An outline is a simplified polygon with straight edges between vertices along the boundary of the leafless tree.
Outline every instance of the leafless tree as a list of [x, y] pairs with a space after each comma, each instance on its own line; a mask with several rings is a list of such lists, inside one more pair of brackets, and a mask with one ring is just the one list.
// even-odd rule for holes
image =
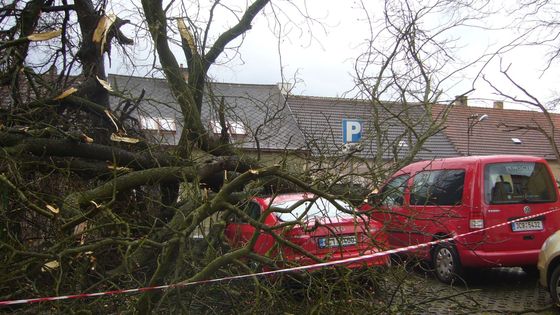
[[[522, 104], [533, 110], [540, 111], [542, 115], [537, 116], [530, 121], [520, 122], [501, 122], [499, 127], [503, 127], [505, 131], [514, 131], [521, 130], [538, 132], [546, 139], [551, 149], [555, 156], [556, 160], [560, 160], [560, 149], [557, 142], [558, 134], [557, 126], [558, 122], [556, 118], [552, 115], [551, 111], [558, 107], [558, 99], [545, 103], [515, 80], [508, 72], [508, 68], [500, 70], [507, 84], [516, 88], [514, 93], [485, 78], [485, 82], [491, 86], [497, 95], [517, 104]], [[521, 96], [516, 94], [521, 92]]]
[[[443, 0], [418, 3], [414, 1], [385, 1], [382, 14], [372, 11], [367, 2], [359, 2], [364, 18], [370, 26], [368, 39], [364, 44], [354, 64], [355, 93], [357, 98], [363, 99], [370, 103], [369, 133], [365, 137], [365, 144], [373, 149], [373, 160], [368, 163], [369, 173], [373, 175], [372, 182], [379, 184], [378, 179], [383, 179], [389, 173], [413, 161], [426, 146], [428, 139], [443, 132], [450, 106], [445, 110], [436, 114], [432, 108], [436, 104], [445, 103], [452, 106], [454, 99], [444, 95], [454, 78], [483, 59], [482, 55], [463, 62], [458, 62], [459, 48], [455, 38], [454, 31], [459, 28], [469, 27], [486, 14], [484, 0], [478, 3], [469, 1], [451, 2]], [[461, 93], [467, 95], [472, 91], [466, 90]]]
[[[520, 1], [511, 5], [509, 14], [513, 17], [510, 22], [510, 28], [517, 31], [517, 36], [508, 44], [498, 50], [494, 58], [499, 61], [499, 67], [496, 72], [499, 72], [501, 80], [493, 80], [483, 75], [484, 82], [489, 85], [496, 94], [506, 100], [542, 113], [542, 115], [530, 121], [522, 122], [503, 122], [499, 125], [507, 131], [515, 131], [524, 130], [528, 132], [538, 132], [547, 140], [556, 159], [560, 158], [560, 153], [557, 140], [557, 122], [553, 114], [558, 109], [558, 98], [539, 95], [523, 84], [520, 79], [511, 73], [518, 65], [514, 63], [503, 65], [503, 53], [515, 53], [518, 48], [529, 47], [547, 57], [542, 60], [541, 76], [554, 71], [554, 67], [558, 62], [558, 57], [560, 50], [560, 44], [558, 40], [559, 28], [556, 20], [560, 13], [557, 4], [553, 1], [543, 0], [529, 1]], [[490, 71], [494, 70], [486, 68]]]
[[[103, 0], [30, 0], [0, 2], [0, 80], [2, 99], [0, 107], [0, 214], [2, 221], [0, 268], [0, 298], [5, 299], [109, 290], [202, 280], [224, 275], [250, 272], [253, 261], [271, 268], [277, 267], [274, 257], [256, 255], [252, 250], [258, 233], [267, 233], [305, 255], [312, 256], [257, 220], [249, 221], [257, 229], [252, 241], [242, 248], [229, 248], [223, 238], [225, 214], [243, 214], [240, 202], [271, 187], [276, 191], [285, 184], [332, 199], [337, 197], [331, 188], [349, 174], [328, 174], [332, 167], [344, 167], [348, 157], [318, 163], [305, 172], [291, 172], [284, 157], [276, 166], [266, 166], [260, 160], [238, 154], [225, 132], [219, 139], [212, 138], [201, 117], [203, 97], [208, 94], [208, 70], [249, 31], [256, 16], [269, 8], [272, 17], [278, 19], [282, 12], [282, 2], [259, 0], [233, 5], [220, 1], [163, 2], [143, 0], [137, 10], [137, 20], [120, 18], [108, 12], [111, 2]], [[440, 45], [435, 35], [426, 33], [418, 25], [424, 11], [441, 9], [442, 3], [418, 10], [387, 1], [381, 32], [374, 36], [356, 67], [358, 90], [371, 102], [375, 132], [371, 139], [378, 142], [375, 163], [386, 163], [385, 151], [398, 150], [398, 140], [410, 142], [409, 152], [403, 157], [397, 152], [397, 165], [411, 161], [428, 137], [441, 130], [441, 122], [430, 121], [430, 104], [438, 101], [439, 86], [435, 77], [449, 59]], [[169, 150], [150, 144], [139, 129], [133, 113], [146, 99], [144, 94], [132, 95], [108, 84], [105, 63], [144, 39], [126, 30], [132, 26], [135, 33], [149, 32], [155, 58], [152, 67], [161, 69], [180, 111], [183, 130], [176, 150]], [[239, 311], [270, 312], [269, 297], [283, 293], [275, 279], [212, 287], [179, 289], [166, 292], [144, 292], [131, 299], [100, 303], [94, 300], [86, 307], [93, 312], [118, 312], [134, 310], [140, 313], [190, 311], [205, 307], [211, 311]], [[371, 269], [374, 291], [354, 292], [361, 284], [350, 280], [347, 270], [335, 270], [336, 286], [308, 286], [320, 292], [314, 296], [311, 289], [299, 291], [300, 301], [273, 300], [281, 309], [301, 308], [302, 312], [340, 310], [328, 302], [332, 293], [353, 295], [357, 302], [351, 307], [385, 311], [395, 309], [395, 304], [371, 303], [378, 293], [378, 271]], [[274, 110], [263, 105], [264, 120], [250, 132], [257, 142], [270, 137], [261, 127], [276, 122], [284, 103]], [[395, 122], [406, 125], [405, 131], [389, 143], [378, 110], [380, 105]], [[188, 66], [188, 80], [184, 79], [174, 46], [180, 48]], [[214, 225], [205, 231], [203, 243], [193, 238], [208, 219], [216, 220]], [[389, 49], [374, 46], [383, 31], [391, 35]], [[81, 305], [69, 303], [55, 306], [55, 311], [64, 312]], [[228, 111], [217, 96], [214, 103], [218, 112]], [[246, 286], [258, 294], [242, 296], [239, 291]], [[217, 22], [222, 13], [232, 18], [231, 24]], [[213, 35], [211, 29], [217, 24], [229, 26]], [[397, 112], [387, 105], [404, 104]], [[300, 14], [307, 19], [307, 10], [301, 7]], [[222, 130], [228, 129], [225, 120], [221, 119]], [[385, 95], [392, 96], [391, 103], [386, 103]], [[306, 284], [319, 281], [311, 276]], [[315, 297], [324, 303], [314, 303]]]

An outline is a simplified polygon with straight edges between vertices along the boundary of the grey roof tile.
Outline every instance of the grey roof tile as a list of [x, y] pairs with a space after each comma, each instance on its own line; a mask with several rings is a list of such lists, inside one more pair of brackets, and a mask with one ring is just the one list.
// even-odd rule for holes
[[[372, 106], [370, 101], [320, 97], [290, 96], [287, 101], [305, 137], [308, 145], [313, 154], [340, 155], [343, 144], [342, 133], [342, 119], [362, 120], [364, 124], [361, 143], [363, 150], [357, 154], [365, 158], [372, 158], [377, 151], [379, 145], [383, 151], [383, 158], [390, 159], [394, 157], [394, 149], [400, 158], [408, 153], [407, 148], [398, 146], [399, 140], [405, 140], [406, 130], [413, 130], [420, 135], [432, 119], [419, 104], [411, 104], [407, 106], [397, 103], [386, 102], [381, 105]], [[416, 159], [429, 159], [437, 157], [450, 157], [459, 155], [444, 134], [439, 132], [428, 139], [416, 156]], [[407, 129], [402, 121], [407, 121], [409, 128]], [[372, 122], [379, 121], [377, 125]]]
[[[218, 120], [217, 112], [222, 98], [224, 99], [226, 120], [241, 122], [247, 130], [247, 136], [235, 140], [241, 148], [250, 149], [257, 149], [257, 141], [261, 150], [299, 150], [304, 148], [303, 137], [297, 126], [294, 118], [285, 105], [285, 99], [276, 85], [237, 84], [221, 83], [209, 83], [205, 91], [201, 116], [206, 127], [211, 130], [211, 120]], [[178, 122], [177, 133], [168, 144], [177, 144], [182, 127], [181, 113], [165, 79], [155, 78], [136, 77], [110, 74], [109, 81], [117, 90], [125, 91], [137, 97], [145, 90], [144, 99], [139, 108], [139, 114], [158, 117], [173, 118]]]

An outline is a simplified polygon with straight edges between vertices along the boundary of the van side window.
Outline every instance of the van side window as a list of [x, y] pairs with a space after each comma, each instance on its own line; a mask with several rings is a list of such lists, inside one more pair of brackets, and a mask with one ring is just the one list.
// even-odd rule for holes
[[404, 201], [404, 193], [409, 177], [408, 173], [404, 175], [401, 175], [391, 180], [388, 184], [384, 186], [381, 192], [383, 197], [382, 205], [389, 207], [403, 205]]
[[462, 200], [464, 184], [465, 172], [464, 170], [437, 170], [435, 171], [425, 171], [417, 173], [414, 177], [414, 180], [411, 192], [411, 199], [410, 203], [413, 205], [456, 205], [461, 204]]
[[511, 162], [507, 163], [498, 163], [486, 165], [484, 179], [485, 185], [484, 192], [486, 201], [491, 204], [512, 203], [551, 202], [556, 200], [555, 188], [551, 177], [545, 165], [540, 163], [526, 162]]

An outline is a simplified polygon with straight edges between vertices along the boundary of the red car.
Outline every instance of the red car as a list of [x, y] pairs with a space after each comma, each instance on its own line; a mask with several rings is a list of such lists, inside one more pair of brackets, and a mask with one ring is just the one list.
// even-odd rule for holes
[[[328, 200], [309, 193], [279, 194], [264, 198], [256, 197], [242, 207], [245, 214], [249, 217], [269, 227], [271, 232], [260, 231], [253, 249], [255, 253], [272, 258], [281, 266], [306, 265], [318, 263], [313, 257], [328, 261], [333, 261], [375, 253], [386, 247], [387, 237], [382, 231], [382, 225], [364, 216], [352, 214], [356, 209], [346, 202], [341, 200], [334, 201], [341, 207], [349, 212], [342, 211]], [[240, 247], [247, 243], [254, 235], [256, 228], [238, 216], [231, 216], [225, 231], [226, 238], [233, 247]], [[382, 256], [346, 264], [350, 268], [354, 268], [387, 264], [390, 257]], [[271, 233], [281, 236], [285, 240], [300, 247], [303, 251], [298, 250], [289, 244], [279, 244]]]

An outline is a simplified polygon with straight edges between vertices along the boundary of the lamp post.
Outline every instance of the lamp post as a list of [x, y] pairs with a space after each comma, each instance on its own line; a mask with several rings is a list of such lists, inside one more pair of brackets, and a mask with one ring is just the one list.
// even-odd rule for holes
[[486, 114], [481, 115], [477, 114], [471, 114], [467, 119], [468, 123], [467, 142], [467, 156], [470, 156], [470, 137], [471, 137], [474, 126], [483, 121], [489, 118], [490, 117]]

